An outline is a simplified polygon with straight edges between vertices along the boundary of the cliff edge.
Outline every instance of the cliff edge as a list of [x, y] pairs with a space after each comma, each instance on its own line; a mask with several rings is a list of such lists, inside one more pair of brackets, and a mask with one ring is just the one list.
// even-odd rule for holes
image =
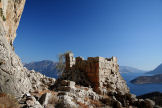
[[54, 81], [54, 79], [50, 79], [40, 74], [33, 71], [30, 71], [23, 67], [23, 63], [22, 65], [20, 58], [15, 54], [13, 47], [13, 42], [16, 36], [16, 31], [19, 24], [20, 18], [22, 14], [25, 2], [25, 0], [1, 0], [0, 3], [0, 9], [1, 13], [0, 22], [0, 92], [8, 93], [13, 95], [17, 97], [20, 97], [22, 93], [23, 94], [33, 90], [34, 89], [43, 88], [39, 85], [43, 84], [43, 80], [49, 80], [52, 82], [51, 85]]

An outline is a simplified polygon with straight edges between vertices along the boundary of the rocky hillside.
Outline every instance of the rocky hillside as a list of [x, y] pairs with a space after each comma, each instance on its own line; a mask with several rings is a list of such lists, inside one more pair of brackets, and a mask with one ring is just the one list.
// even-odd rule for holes
[[157, 106], [157, 108], [158, 108], [159, 105], [159, 108], [162, 107], [162, 93], [158, 92], [154, 92], [146, 94], [136, 97], [140, 99], [141, 98], [146, 99], [150, 99], [154, 101]]
[[[21, 62], [21, 61], [14, 51], [13, 44], [14, 39], [16, 35], [16, 32], [19, 22], [24, 6], [25, 0], [0, 0], [1, 11], [0, 24], [0, 101], [0, 108], [5, 106], [8, 108], [101, 108], [105, 107], [110, 108], [153, 108], [154, 105], [152, 101], [150, 100], [137, 99], [135, 95], [131, 94], [130, 93], [125, 81], [124, 81], [119, 72], [119, 67], [116, 57], [109, 58], [97, 57], [90, 57], [86, 60], [80, 57], [75, 58], [71, 53], [66, 54], [66, 67], [61, 77], [55, 81], [55, 79], [49, 78], [37, 72], [26, 69]], [[13, 101], [9, 100], [16, 100], [18, 105], [14, 106]]]
[[44, 75], [49, 76], [47, 77], [57, 78], [58, 77], [57, 72], [57, 71], [56, 67], [57, 63], [49, 60], [42, 60], [44, 61], [33, 62], [24, 64], [24, 68], [25, 67], [30, 70], [34, 70], [43, 74]]
[[158, 83], [162, 83], [162, 74], [156, 74], [158, 75], [148, 76], [142, 76], [138, 77], [131, 81], [131, 83], [138, 84], [145, 84]]

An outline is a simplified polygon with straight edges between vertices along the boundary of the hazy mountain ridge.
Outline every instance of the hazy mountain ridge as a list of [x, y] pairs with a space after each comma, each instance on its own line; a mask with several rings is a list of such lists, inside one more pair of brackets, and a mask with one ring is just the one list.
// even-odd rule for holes
[[119, 68], [119, 72], [122, 73], [142, 73], [147, 72], [133, 67], [127, 66], [120, 66]]
[[153, 70], [149, 72], [146, 73], [148, 74], [162, 74], [162, 65], [161, 63], [158, 67]]
[[[56, 68], [57, 62], [55, 62], [51, 60], [44, 60], [40, 61], [36, 61], [28, 63], [23, 63], [26, 68], [30, 70], [34, 70], [39, 72], [49, 77], [52, 77], [57, 78], [57, 70]], [[128, 66], [120, 66], [119, 68], [119, 72], [122, 73], [144, 73], [145, 71], [135, 68]]]
[[[55, 62], [51, 60], [44, 60], [40, 61], [36, 61], [28, 63], [23, 63], [26, 68], [30, 70], [34, 70], [39, 72], [49, 77], [52, 77], [57, 78], [57, 70], [56, 68], [57, 62]], [[144, 73], [145, 71], [132, 67], [128, 66], [120, 66], [119, 68], [119, 72], [122, 73]]]
[[24, 67], [25, 67], [30, 70], [34, 70], [39, 72], [49, 77], [52, 77], [57, 78], [57, 69], [56, 68], [57, 62], [56, 62], [49, 60], [41, 60], [43, 61], [39, 61], [28, 63], [24, 63]]

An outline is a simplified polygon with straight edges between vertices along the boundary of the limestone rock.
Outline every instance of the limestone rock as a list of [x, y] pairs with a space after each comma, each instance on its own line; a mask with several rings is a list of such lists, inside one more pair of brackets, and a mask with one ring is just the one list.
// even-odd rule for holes
[[40, 103], [36, 100], [34, 96], [26, 94], [24, 95], [23, 96], [20, 101], [20, 104], [22, 108], [43, 108]]
[[16, 36], [16, 31], [19, 24], [20, 19], [24, 8], [25, 0], [1, 0], [1, 5], [0, 9], [1, 8], [3, 12], [3, 16], [2, 14], [0, 20], [3, 25], [5, 29], [6, 34], [5, 35], [6, 39], [7, 37], [8, 43], [10, 43], [12, 45], [14, 40]]
[[46, 93], [42, 95], [39, 101], [41, 104], [42, 105], [47, 105], [49, 100], [52, 96], [52, 94], [50, 93]]
[[1, 0], [0, 5], [0, 10], [4, 12], [3, 13], [0, 18], [0, 92], [8, 93], [13, 95], [14, 96], [19, 97], [23, 94], [36, 89], [43, 89], [47, 88], [51, 85], [54, 84], [55, 79], [48, 78], [38, 73], [31, 71], [30, 71], [23, 67], [23, 66], [19, 57], [15, 54], [12, 44], [14, 39], [16, 35], [16, 32], [19, 22], [24, 6], [25, 2], [25, 0]]
[[154, 101], [149, 99], [145, 99], [146, 102], [151, 103], [149, 104], [153, 107], [155, 104], [155, 102]]

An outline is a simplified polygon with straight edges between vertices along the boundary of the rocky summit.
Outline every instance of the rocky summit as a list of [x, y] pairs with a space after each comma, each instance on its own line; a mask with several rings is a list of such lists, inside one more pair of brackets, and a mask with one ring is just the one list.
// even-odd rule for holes
[[[15, 54], [13, 46], [13, 42], [16, 35], [16, 31], [24, 8], [25, 0], [0, 0], [0, 11], [1, 16], [0, 19], [0, 101], [0, 108], [4, 106], [7, 108], [69, 108], [153, 108], [154, 104], [152, 104], [153, 102], [149, 100], [137, 99], [135, 95], [131, 94], [130, 93], [126, 83], [120, 75], [116, 57], [109, 58], [97, 57], [90, 57], [86, 60], [80, 57], [75, 58], [71, 52], [66, 55], [66, 67], [61, 77], [56, 80], [52, 78], [47, 77], [35, 71], [26, 69], [21, 62], [20, 58]], [[18, 102], [18, 105], [14, 106], [16, 104], [11, 101], [13, 96], [15, 97]], [[4, 102], [5, 96], [6, 100]]]

